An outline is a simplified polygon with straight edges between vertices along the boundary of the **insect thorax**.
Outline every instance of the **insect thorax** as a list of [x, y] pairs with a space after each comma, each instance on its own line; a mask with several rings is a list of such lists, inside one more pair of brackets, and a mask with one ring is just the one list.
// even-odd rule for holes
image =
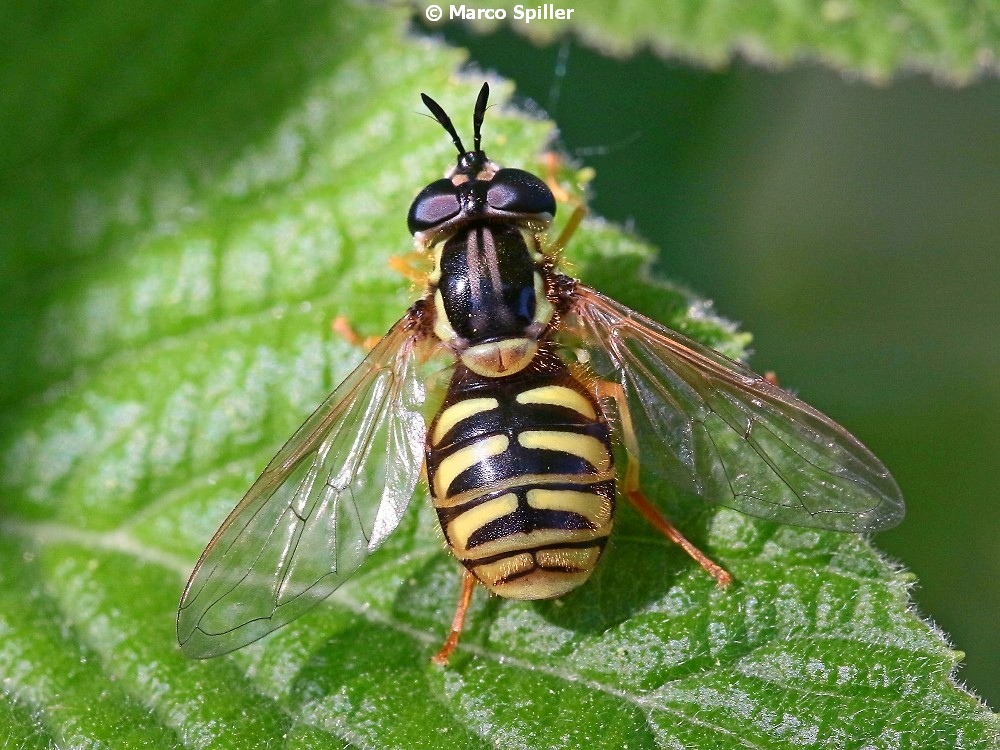
[[547, 295], [546, 271], [536, 236], [528, 229], [505, 223], [478, 223], [464, 228], [442, 243], [435, 254], [435, 268], [431, 277], [434, 281], [435, 335], [456, 351], [465, 365], [474, 372], [487, 377], [505, 377], [524, 369], [534, 358], [538, 350], [538, 342], [553, 317], [554, 309]]

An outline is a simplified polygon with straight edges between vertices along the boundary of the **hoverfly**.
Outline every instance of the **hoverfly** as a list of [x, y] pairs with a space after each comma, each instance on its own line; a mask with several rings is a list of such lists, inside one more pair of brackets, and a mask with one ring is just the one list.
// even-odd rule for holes
[[[555, 598], [579, 586], [590, 576], [609, 538], [618, 494], [725, 586], [731, 576], [696, 548], [647, 500], [639, 486], [641, 451], [643, 470], [683, 491], [764, 519], [847, 532], [870, 532], [899, 522], [904, 506], [898, 487], [882, 463], [854, 437], [827, 417], [741, 365], [656, 323], [558, 271], [556, 260], [582, 213], [579, 207], [559, 241], [545, 242], [557, 205], [548, 184], [527, 171], [499, 166], [481, 150], [481, 128], [490, 92], [484, 83], [473, 111], [474, 149], [467, 151], [444, 109], [423, 93], [422, 100], [458, 149], [457, 164], [415, 196], [407, 221], [418, 251], [434, 258], [424, 293], [274, 457], [209, 543], [184, 589], [176, 630], [183, 651], [193, 657], [212, 657], [241, 647], [288, 623], [338, 589], [397, 526], [425, 467], [430, 494], [449, 548], [465, 567], [459, 602], [448, 638], [434, 660], [444, 664], [455, 647], [476, 582], [499, 596], [518, 599]], [[440, 407], [427, 425], [421, 409], [427, 395], [418, 368], [433, 357], [448, 357], [451, 379]], [[614, 464], [613, 432], [626, 451], [624, 472]]]

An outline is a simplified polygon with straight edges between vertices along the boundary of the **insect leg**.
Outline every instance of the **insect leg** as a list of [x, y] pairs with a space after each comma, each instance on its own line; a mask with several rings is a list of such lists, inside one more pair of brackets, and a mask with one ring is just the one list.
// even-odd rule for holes
[[558, 259], [583, 220], [589, 212], [583, 203], [577, 203], [570, 217], [559, 236], [546, 249], [546, 254], [550, 257]]
[[451, 654], [456, 647], [464, 624], [466, 613], [471, 601], [476, 582], [475, 576], [467, 570], [463, 571], [462, 587], [457, 608], [454, 614], [450, 632], [445, 642], [439, 651], [432, 659], [434, 663], [443, 666], [447, 665]]
[[569, 203], [573, 202], [573, 197], [558, 183], [558, 174], [563, 162], [559, 154], [554, 151], [548, 151], [543, 154], [543, 159], [545, 166], [545, 181], [556, 200], [560, 203]]
[[376, 336], [362, 337], [355, 331], [346, 317], [342, 315], [338, 315], [331, 323], [331, 327], [334, 332], [351, 344], [363, 348], [366, 352], [372, 350], [380, 341], [382, 337]]
[[425, 285], [427, 280], [428, 271], [427, 267], [421, 268], [421, 265], [427, 266], [427, 258], [425, 254], [415, 250], [402, 255], [394, 255], [389, 258], [388, 263], [391, 269], [395, 271], [410, 281], [421, 286]]
[[639, 480], [639, 447], [624, 391], [620, 384], [607, 381], [599, 381], [596, 385], [598, 397], [615, 400], [620, 421], [621, 433], [628, 457], [628, 461], [623, 484], [623, 492], [631, 503], [654, 528], [680, 547], [703, 568], [715, 578], [719, 587], [726, 587], [732, 580], [732, 576], [724, 569], [708, 557], [691, 542], [649, 501], [641, 490]]
[[566, 204], [572, 207], [572, 212], [569, 219], [557, 238], [549, 244], [545, 251], [547, 256], [558, 259], [588, 212], [587, 206], [580, 197], [572, 195], [561, 186], [557, 179], [559, 168], [561, 164], [560, 156], [553, 152], [547, 152], [545, 156], [546, 170], [546, 183], [558, 202]]

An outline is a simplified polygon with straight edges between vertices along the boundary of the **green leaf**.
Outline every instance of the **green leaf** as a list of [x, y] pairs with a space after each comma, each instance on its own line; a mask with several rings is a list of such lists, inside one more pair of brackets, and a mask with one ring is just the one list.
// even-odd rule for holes
[[[475, 19], [475, 5], [444, 5], [444, 21], [464, 18], [484, 32], [502, 23], [540, 43], [550, 42], [570, 31], [586, 44], [607, 54], [626, 55], [647, 47], [664, 58], [679, 58], [714, 67], [726, 64], [737, 55], [768, 66], [785, 65], [802, 60], [817, 60], [839, 71], [881, 82], [903, 69], [922, 70], [954, 83], [966, 82], [980, 73], [996, 74], [1000, 66], [1000, 7], [995, 0], [977, 3], [924, 0], [913, 2], [866, 0], [800, 0], [796, 2], [725, 0], [666, 2], [654, 0], [597, 0], [584, 3], [528, 3], [495, 6], [506, 10], [506, 20]], [[573, 9], [564, 21], [554, 16], [554, 9]], [[418, 3], [425, 17], [431, 0]], [[452, 15], [448, 9], [467, 8]]]
[[[18, 106], [5, 108], [0, 194], [2, 278], [0, 480], [0, 673], [3, 683], [0, 739], [15, 747], [774, 747], [988, 747], [997, 729], [996, 718], [950, 680], [958, 655], [907, 607], [908, 576], [889, 566], [859, 537], [776, 526], [727, 511], [679, 506], [664, 488], [648, 487], [680, 526], [735, 574], [739, 583], [724, 591], [624, 507], [612, 545], [590, 584], [560, 601], [529, 604], [478, 597], [450, 669], [430, 666], [457, 597], [458, 566], [443, 550], [425, 497], [419, 497], [401, 527], [358, 576], [326, 603], [282, 631], [229, 657], [200, 663], [183, 658], [174, 640], [174, 616], [183, 582], [206, 541], [280, 443], [363, 355], [329, 328], [335, 315], [347, 314], [363, 335], [378, 334], [403, 312], [415, 292], [386, 266], [387, 257], [409, 250], [404, 214], [414, 192], [451, 162], [454, 150], [435, 123], [420, 118], [418, 92], [429, 91], [454, 113], [467, 112], [481, 81], [454, 77], [461, 54], [408, 35], [404, 18], [379, 9], [327, 3], [143, 5], [124, 17], [111, 2], [66, 9], [53, 18], [8, 9], [5, 27], [15, 42], [2, 51], [3, 91]], [[621, 300], [736, 356], [748, 341], [685, 292], [646, 279], [650, 248], [595, 220], [575, 236], [570, 254], [574, 272]], [[498, 107], [490, 110], [485, 140], [504, 162], [542, 171], [538, 151], [551, 127]]]

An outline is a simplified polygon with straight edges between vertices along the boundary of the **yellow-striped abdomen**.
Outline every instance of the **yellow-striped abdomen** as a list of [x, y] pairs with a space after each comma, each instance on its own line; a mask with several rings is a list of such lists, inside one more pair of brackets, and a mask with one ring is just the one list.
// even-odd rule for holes
[[614, 510], [614, 469], [608, 427], [595, 400], [554, 355], [543, 351], [531, 365], [518, 374], [503, 378], [483, 376], [459, 365], [447, 397], [428, 434], [427, 464], [432, 496], [444, 533], [454, 554], [493, 592], [509, 598], [536, 599], [557, 597], [583, 583], [590, 576], [611, 530]]

